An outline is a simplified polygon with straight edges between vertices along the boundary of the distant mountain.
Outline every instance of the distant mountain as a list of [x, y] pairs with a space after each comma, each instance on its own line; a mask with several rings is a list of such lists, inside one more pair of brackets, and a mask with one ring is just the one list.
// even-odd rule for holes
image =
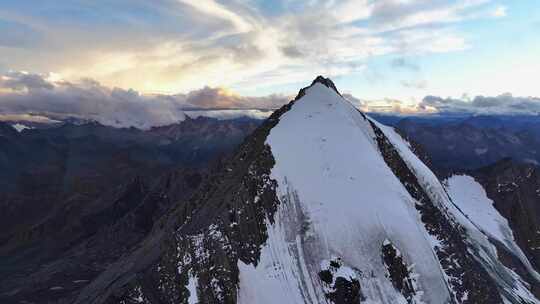
[[[431, 120], [427, 122], [421, 119], [407, 118], [401, 120], [395, 124], [396, 129], [406, 137], [420, 144], [430, 157], [437, 170], [442, 172], [446, 172], [458, 169], [474, 169], [489, 165], [505, 158], [510, 158], [523, 163], [540, 164], [540, 125], [521, 121], [524, 118], [515, 118], [516, 126], [511, 127], [506, 123], [500, 123], [498, 118], [473, 117], [458, 122], [436, 121]], [[517, 127], [520, 123], [522, 127]]]
[[512, 237], [510, 228], [486, 225], [502, 218], [483, 196], [481, 208], [491, 216], [487, 219], [477, 216], [485, 213], [458, 207], [470, 205], [478, 200], [482, 188], [469, 179], [457, 180], [467, 192], [453, 191], [454, 180], [444, 186], [409, 148], [409, 144], [390, 128], [382, 125], [357, 110], [342, 97], [330, 80], [319, 77], [310, 86], [301, 90], [295, 100], [275, 112], [229, 157], [220, 163], [189, 200], [178, 202], [159, 222], [135, 251], [122, 257], [85, 287], [74, 303], [539, 303], [534, 294], [537, 290], [540, 276]]
[[539, 263], [540, 175], [536, 163], [540, 137], [540, 123], [531, 116], [505, 116], [435, 115], [407, 117], [386, 115], [364, 115], [346, 101], [331, 81], [319, 76], [310, 86], [301, 90], [296, 98], [264, 121], [248, 118], [221, 120], [207, 117], [189, 118], [179, 123], [145, 130], [104, 126], [91, 120], [71, 119], [51, 125], [34, 125], [20, 133], [9, 123], [0, 123], [0, 303], [383, 303], [539, 303], [540, 287]]
[[[31, 129], [20, 133], [6, 123], [0, 123], [0, 274], [0, 303], [19, 303], [24, 300], [33, 303], [66, 302], [118, 258], [132, 251], [151, 230], [157, 221], [180, 201], [186, 201], [205, 178], [208, 166], [230, 152], [255, 128], [256, 120], [223, 120], [199, 118], [187, 120], [178, 124], [146, 131], [135, 129], [118, 129], [94, 123], [69, 124], [43, 129]], [[161, 130], [173, 130], [172, 134], [161, 134]]]

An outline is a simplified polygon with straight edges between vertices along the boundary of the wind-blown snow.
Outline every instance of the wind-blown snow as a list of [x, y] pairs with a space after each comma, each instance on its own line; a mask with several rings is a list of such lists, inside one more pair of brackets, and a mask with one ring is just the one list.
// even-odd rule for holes
[[263, 301], [283, 293], [282, 303], [326, 303], [318, 276], [323, 261], [339, 256], [348, 267], [358, 269], [363, 274], [359, 279], [363, 293], [367, 300], [379, 303], [406, 303], [405, 299], [394, 287], [386, 275], [386, 270], [381, 257], [382, 244], [387, 238], [401, 250], [408, 265], [415, 265], [414, 273], [419, 274], [418, 286], [423, 292], [423, 301], [430, 303], [445, 303], [449, 298], [448, 289], [426, 232], [414, 207], [414, 200], [387, 165], [380, 154], [370, 123], [350, 104], [332, 90], [317, 82], [280, 118], [280, 122], [271, 131], [267, 141], [271, 148], [276, 164], [272, 171], [272, 178], [278, 182], [278, 192], [281, 202], [274, 225], [269, 225], [269, 238], [257, 267], [240, 263], [240, 290], [239, 303], [247, 303], [257, 297], [257, 303], [276, 303], [276, 300]]

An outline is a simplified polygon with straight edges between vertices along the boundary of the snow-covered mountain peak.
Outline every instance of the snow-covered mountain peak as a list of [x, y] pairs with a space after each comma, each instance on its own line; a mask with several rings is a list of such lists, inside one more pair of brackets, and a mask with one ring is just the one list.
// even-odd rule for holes
[[333, 82], [330, 78], [326, 78], [320, 75], [313, 80], [312, 85], [313, 85], [316, 83], [320, 83], [336, 92], [339, 95], [341, 95]]
[[[340, 95], [331, 80], [318, 76], [310, 86], [300, 90], [296, 99], [275, 112], [257, 129], [201, 188], [199, 193], [169, 218], [178, 221], [163, 253], [156, 263], [143, 268], [137, 256], [123, 263], [144, 273], [144, 278], [129, 285], [126, 299], [168, 299], [163, 302], [236, 303], [346, 304], [381, 303], [386, 304], [509, 303], [539, 303], [530, 288], [537, 285], [537, 276], [524, 255], [514, 248], [513, 243], [501, 243], [461, 210], [453, 200], [468, 199], [461, 196], [450, 197], [442, 183], [414, 153], [409, 144], [391, 128], [383, 126], [361, 112]], [[116, 273], [111, 273], [81, 296], [78, 303], [88, 303], [100, 288], [111, 290], [122, 282]], [[139, 255], [151, 260], [145, 255], [153, 250], [142, 247]], [[131, 269], [122, 277], [126, 280], [133, 277]]]
[[[370, 119], [342, 97], [330, 80], [319, 76], [310, 87], [303, 89], [288, 111], [282, 114], [277, 125], [272, 128], [266, 140], [275, 161], [270, 177], [277, 182], [276, 192], [280, 202], [273, 224], [267, 226], [269, 238], [262, 249], [257, 268], [239, 261], [240, 276], [239, 303], [273, 303], [276, 297], [266, 298], [264, 294], [281, 294], [280, 303], [324, 303], [328, 298], [337, 303], [357, 303], [363, 301], [378, 303], [480, 303], [481, 298], [490, 303], [518, 301], [534, 303], [535, 299], [518, 281], [511, 278], [514, 274], [497, 260], [497, 251], [480, 231], [463, 216], [448, 197], [442, 185], [423, 163], [410, 151], [409, 144], [392, 130]], [[479, 250], [485, 257], [479, 259], [470, 254]], [[474, 277], [463, 273], [471, 269], [478, 274]], [[522, 290], [522, 295], [514, 295], [513, 289]], [[327, 267], [335, 261], [335, 267]]]

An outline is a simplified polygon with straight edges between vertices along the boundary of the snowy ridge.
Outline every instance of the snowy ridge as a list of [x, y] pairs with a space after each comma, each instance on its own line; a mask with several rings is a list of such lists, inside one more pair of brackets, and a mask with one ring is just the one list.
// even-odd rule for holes
[[472, 177], [465, 175], [454, 175], [447, 179], [445, 182], [449, 194], [453, 201], [472, 223], [476, 225], [483, 233], [499, 242], [503, 245], [518, 258], [536, 280], [540, 280], [540, 276], [534, 269], [521, 249], [516, 242], [512, 231], [506, 219], [497, 211], [493, 205], [493, 201], [488, 198], [486, 192], [478, 182]]
[[[468, 240], [476, 251], [475, 256], [497, 283], [504, 301], [508, 303], [540, 303], [528, 289], [528, 284], [521, 279], [516, 273], [502, 264], [498, 257], [496, 247], [489, 240], [488, 235], [481, 231], [475, 223], [462, 212], [462, 210], [458, 209], [442, 185], [434, 174], [417, 157], [410, 149], [410, 145], [391, 128], [372, 121], [382, 130], [399, 152], [409, 167], [414, 173], [428, 194], [432, 197], [433, 201], [438, 203], [441, 210], [446, 210], [447, 216], [457, 222], [466, 229], [468, 236]], [[501, 241], [521, 260], [537, 281], [540, 276], [533, 269], [526, 257], [514, 242], [512, 246], [505, 238]], [[493, 231], [489, 236], [493, 235], [497, 236], [497, 231]], [[457, 200], [463, 200], [463, 197], [456, 197]]]
[[[277, 265], [280, 274], [302, 283], [289, 285], [291, 296], [287, 296], [284, 303], [326, 303], [318, 278], [321, 262], [338, 257], [349, 267], [358, 269], [363, 275], [360, 279], [362, 293], [367, 302], [388, 303], [406, 303], [404, 296], [396, 290], [386, 275], [386, 269], [381, 258], [382, 243], [389, 238], [404, 254], [404, 258], [409, 265], [415, 265], [419, 287], [423, 292], [423, 300], [428, 303], [443, 303], [449, 301], [450, 296], [427, 234], [414, 209], [414, 201], [399, 181], [389, 169], [380, 154], [368, 121], [351, 105], [336, 93], [319, 83], [315, 83], [281, 118], [277, 126], [273, 128], [267, 140], [277, 164], [272, 170], [272, 178], [278, 181], [278, 190], [281, 203], [275, 224], [269, 230], [281, 229], [280, 238], [270, 237], [263, 251], [259, 265]], [[255, 284], [262, 287], [269, 276], [263, 270], [246, 280], [242, 280], [244, 273], [240, 271], [240, 292], [244, 293], [251, 289], [257, 294], [264, 290], [270, 294], [280, 294], [280, 288], [254, 289]], [[280, 251], [279, 259], [265, 252]], [[295, 208], [296, 214], [288, 212], [287, 208]], [[308, 279], [297, 280], [301, 274]], [[247, 303], [240, 296], [239, 303]], [[295, 225], [304, 228], [299, 231]]]
[[[452, 222], [461, 224], [467, 231], [467, 241], [479, 255], [479, 259], [497, 283], [505, 302], [512, 303], [538, 303], [519, 276], [499, 262], [495, 249], [484, 234], [454, 206], [442, 185], [432, 172], [414, 155], [405, 141], [390, 128], [385, 127], [365, 117], [335, 91], [321, 83], [314, 82], [281, 118], [265, 140], [275, 160], [270, 177], [277, 182], [277, 192], [280, 202], [273, 221], [267, 220], [268, 239], [262, 248], [259, 261], [255, 264], [239, 260], [238, 303], [326, 303], [330, 302], [355, 303], [437, 303], [466, 302], [467, 294], [456, 300], [447, 276], [442, 268], [436, 252], [439, 241], [427, 231], [415, 206], [416, 201], [388, 166], [377, 143], [373, 124], [382, 131], [417, 178], [418, 182], [434, 203]], [[383, 247], [391, 243], [399, 255], [399, 263], [404, 271], [393, 271], [393, 278], [383, 258]], [[406, 290], [401, 287], [400, 282], [411, 281]]]

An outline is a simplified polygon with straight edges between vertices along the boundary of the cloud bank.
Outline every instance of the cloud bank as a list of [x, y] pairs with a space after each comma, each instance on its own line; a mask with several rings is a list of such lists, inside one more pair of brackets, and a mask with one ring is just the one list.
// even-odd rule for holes
[[[0, 120], [22, 120], [48, 122], [73, 117], [97, 121], [103, 124], [118, 127], [133, 127], [145, 129], [155, 126], [171, 124], [184, 120], [186, 114], [194, 117], [203, 115], [212, 117], [231, 118], [241, 116], [264, 117], [290, 100], [292, 96], [279, 95], [257, 96], [243, 96], [222, 88], [204, 87], [185, 94], [166, 95], [162, 94], [143, 94], [134, 90], [127, 90], [108, 87], [90, 79], [83, 79], [77, 82], [69, 82], [55, 79], [54, 75], [43, 75], [24, 72], [10, 72], [0, 76]], [[493, 97], [479, 96], [472, 98], [444, 98], [436, 96], [427, 96], [420, 102], [386, 99], [378, 101], [364, 100], [345, 92], [343, 96], [357, 107], [366, 112], [382, 112], [394, 114], [461, 113], [494, 115], [501, 114], [513, 114], [536, 115], [540, 114], [540, 98], [530, 97], [518, 97], [506, 94]]]
[[465, 99], [443, 98], [436, 96], [427, 96], [419, 103], [418, 108], [421, 110], [434, 109], [438, 112], [443, 113], [467, 113], [493, 115], [500, 114], [515, 114], [536, 115], [540, 114], [540, 98], [534, 97], [517, 97], [507, 93], [495, 97], [477, 96], [472, 99]]
[[118, 127], [135, 127], [144, 129], [154, 126], [164, 125], [182, 121], [185, 117], [184, 110], [251, 109], [274, 109], [287, 102], [289, 98], [279, 95], [273, 95], [262, 97], [248, 97], [235, 94], [222, 88], [205, 87], [186, 94], [166, 95], [152, 95], [142, 94], [134, 90], [126, 90], [118, 88], [110, 88], [90, 79], [84, 79], [77, 82], [53, 81], [50, 75], [43, 75], [20, 72], [11, 72], [0, 76], [0, 115], [5, 119], [12, 117], [20, 118], [32, 114], [36, 117], [47, 117], [53, 119], [60, 119], [68, 117], [74, 117], [94, 120], [106, 125]]

